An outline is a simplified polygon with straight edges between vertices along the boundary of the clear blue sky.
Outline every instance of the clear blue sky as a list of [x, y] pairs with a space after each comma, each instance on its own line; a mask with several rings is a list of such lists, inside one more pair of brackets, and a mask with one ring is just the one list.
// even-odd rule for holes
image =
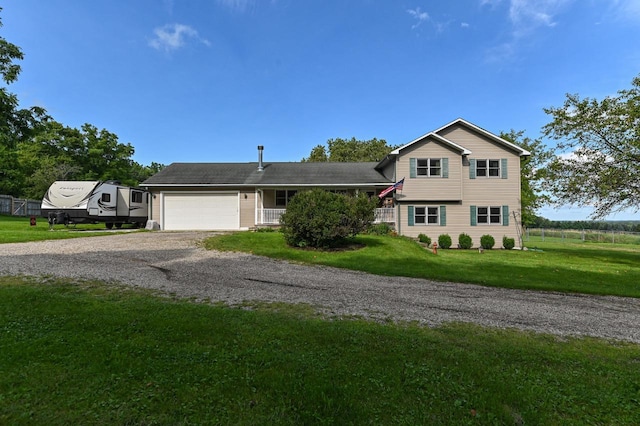
[[[135, 146], [134, 159], [141, 164], [183, 162], [244, 162], [257, 160], [256, 145], [265, 145], [265, 161], [298, 161], [329, 138], [385, 139], [391, 144], [403, 144], [460, 116], [494, 133], [516, 129], [535, 139], [549, 119], [542, 108], [562, 105], [567, 92], [600, 99], [630, 86], [632, 78], [640, 73], [640, 0], [466, 0], [444, 1], [408, 0], [90, 0], [3, 0], [1, 35], [24, 50], [20, 79], [8, 89], [19, 96], [22, 106], [41, 105], [59, 122], [76, 128], [87, 122], [117, 134], [120, 141]], [[583, 219], [587, 214], [577, 209], [558, 211], [544, 209], [543, 216], [553, 219]], [[617, 220], [634, 216], [618, 215]]]

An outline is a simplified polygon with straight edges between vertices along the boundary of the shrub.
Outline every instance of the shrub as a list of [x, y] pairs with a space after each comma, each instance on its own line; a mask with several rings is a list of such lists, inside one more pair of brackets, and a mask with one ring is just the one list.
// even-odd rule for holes
[[450, 236], [447, 234], [443, 234], [438, 237], [438, 246], [441, 248], [446, 249], [450, 248], [452, 244], [452, 240]]
[[430, 245], [432, 241], [431, 238], [426, 235], [421, 233], [421, 234], [418, 235], [418, 239], [420, 242], [425, 244]]
[[387, 223], [377, 223], [379, 224], [374, 224], [369, 227], [368, 232], [369, 234], [378, 235], [387, 235], [391, 234], [393, 230], [392, 226]]
[[286, 212], [280, 217], [281, 230], [288, 245], [299, 247], [327, 248], [343, 245], [347, 239], [367, 229], [374, 220], [377, 200], [368, 198], [365, 193], [355, 197], [330, 192], [320, 189], [315, 189], [309, 191], [299, 192], [289, 201]]
[[255, 229], [255, 232], [264, 233], [276, 232], [275, 231], [275, 229], [271, 227], [262, 227]]
[[459, 236], [458, 241], [459, 247], [462, 249], [469, 249], [471, 248], [473, 244], [472, 239], [469, 235], [465, 233], [461, 233]]
[[508, 250], [513, 249], [515, 246], [515, 239], [513, 238], [508, 238], [507, 236], [503, 236], [503, 247]]
[[482, 248], [485, 249], [491, 249], [494, 247], [495, 243], [495, 238], [490, 235], [486, 234], [481, 236], [480, 243]]

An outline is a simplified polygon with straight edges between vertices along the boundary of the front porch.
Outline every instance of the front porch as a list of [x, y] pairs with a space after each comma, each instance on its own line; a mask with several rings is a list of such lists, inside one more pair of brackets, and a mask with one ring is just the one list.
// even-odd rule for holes
[[[280, 216], [286, 212], [286, 208], [258, 208], [257, 213], [257, 225], [279, 225]], [[375, 215], [374, 223], [395, 223], [396, 219], [396, 208], [376, 208]]]

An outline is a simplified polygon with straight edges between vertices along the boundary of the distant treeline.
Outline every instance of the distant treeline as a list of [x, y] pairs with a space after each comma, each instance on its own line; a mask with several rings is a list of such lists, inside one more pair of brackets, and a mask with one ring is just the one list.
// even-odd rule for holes
[[604, 220], [594, 221], [589, 221], [585, 220], [581, 221], [554, 221], [538, 216], [529, 228], [563, 229], [572, 229], [577, 230], [586, 229], [590, 230], [613, 231], [638, 232], [640, 233], [640, 220], [618, 221], [610, 221]]

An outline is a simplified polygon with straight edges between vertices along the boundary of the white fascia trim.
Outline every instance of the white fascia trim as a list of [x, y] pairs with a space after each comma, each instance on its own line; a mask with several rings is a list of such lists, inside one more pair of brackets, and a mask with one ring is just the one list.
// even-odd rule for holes
[[461, 152], [462, 155], [470, 155], [471, 151], [433, 132], [428, 133], [423, 135], [417, 138], [405, 145], [391, 152], [390, 154], [399, 155], [400, 151], [419, 141], [423, 140], [428, 137], [431, 137], [446, 145], [448, 145], [457, 150]]
[[486, 130], [461, 118], [455, 120], [433, 131], [433, 133], [437, 133], [455, 124], [462, 124], [484, 135], [489, 138], [514, 150], [520, 153], [520, 156], [529, 156], [532, 154], [530, 152]]

